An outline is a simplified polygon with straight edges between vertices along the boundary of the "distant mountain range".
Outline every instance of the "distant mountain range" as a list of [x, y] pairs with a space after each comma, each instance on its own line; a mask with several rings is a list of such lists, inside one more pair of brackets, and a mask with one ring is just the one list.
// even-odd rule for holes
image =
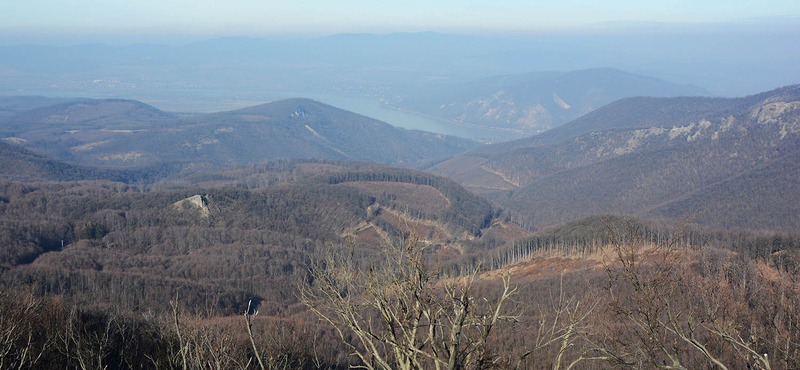
[[560, 127], [529, 138], [485, 146], [467, 140], [417, 131], [409, 131], [307, 99], [289, 99], [232, 111], [209, 114], [173, 114], [136, 101], [79, 99], [46, 104], [41, 98], [0, 100], [0, 108], [15, 114], [0, 120], [2, 175], [6, 180], [105, 180], [129, 182], [153, 182], [176, 173], [188, 174], [200, 168], [239, 168], [247, 164], [277, 158], [304, 158], [361, 160], [390, 164], [425, 166], [428, 171], [443, 174], [508, 210], [513, 220], [535, 229], [595, 214], [611, 213], [634, 214], [650, 218], [687, 218], [715, 227], [798, 231], [800, 213], [800, 84], [741, 98], [678, 97], [674, 98], [636, 97], [619, 100], [584, 115]]
[[619, 99], [636, 96], [651, 96], [658, 97], [711, 95], [708, 91], [692, 85], [677, 85], [659, 79], [633, 74], [610, 68], [597, 68], [564, 73], [546, 72], [494, 77], [466, 83], [447, 84], [427, 92], [417, 93], [399, 103], [402, 107], [452, 122], [494, 127], [501, 129], [510, 129], [521, 134], [540, 133], [563, 124], [600, 107]]
[[[136, 167], [166, 162], [207, 163], [219, 165], [242, 164], [276, 158], [356, 159], [382, 163], [408, 165], [423, 161], [451, 156], [475, 147], [477, 143], [464, 139], [396, 128], [388, 124], [307, 99], [290, 99], [238, 110], [211, 114], [181, 115], [164, 112], [138, 101], [113, 99], [79, 99], [38, 107], [20, 112], [0, 120], [0, 134], [3, 140], [23, 146], [37, 152], [71, 162], [90, 165]], [[12, 105], [0, 99], [0, 107]]]
[[[499, 75], [516, 75], [532, 71], [570, 71], [606, 66], [676, 82], [698, 84], [720, 95], [737, 96], [765, 90], [800, 79], [796, 64], [800, 51], [786, 45], [795, 45], [796, 31], [790, 26], [780, 32], [775, 20], [763, 21], [759, 32], [730, 31], [712, 32], [687, 29], [686, 25], [674, 25], [673, 31], [629, 30], [622, 32], [555, 33], [551, 35], [451, 35], [432, 32], [379, 34], [345, 34], [317, 37], [266, 39], [251, 37], [229, 37], [215, 38], [178, 45], [159, 45], [159, 37], [152, 37], [145, 43], [124, 44], [124, 37], [108, 37], [102, 41], [122, 45], [114, 46], [98, 43], [99, 39], [83, 38], [86, 43], [60, 47], [47, 45], [15, 44], [32, 42], [23, 35], [13, 35], [0, 46], [0, 93], [6, 95], [19, 91], [56, 96], [126, 97], [174, 102], [170, 110], [187, 111], [186, 106], [252, 101], [269, 93], [281, 92], [280, 97], [299, 96], [288, 92], [326, 92], [391, 99], [399, 94], [424, 93], [438, 82], [463, 82]], [[773, 56], [775, 50], [782, 50], [782, 58], [777, 62]], [[748, 50], [747, 55], [735, 58], [721, 57], [741, 54], [741, 50]], [[756, 22], [748, 20], [742, 29], [751, 29]], [[569, 105], [575, 104], [562, 96]]]
[[688, 97], [674, 98], [630, 98], [615, 102], [544, 134], [520, 140], [483, 147], [431, 167], [431, 171], [447, 174], [469, 188], [524, 216], [529, 225], [537, 228], [600, 213], [634, 213], [650, 217], [687, 218], [715, 226], [797, 231], [800, 224], [800, 91], [799, 84], [760, 94], [736, 99]]

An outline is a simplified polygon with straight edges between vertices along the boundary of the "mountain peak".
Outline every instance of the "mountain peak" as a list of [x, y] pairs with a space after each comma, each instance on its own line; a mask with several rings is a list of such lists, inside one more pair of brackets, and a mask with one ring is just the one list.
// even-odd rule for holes
[[289, 98], [260, 104], [254, 106], [216, 113], [223, 115], [260, 114], [267, 114], [278, 117], [285, 116], [285, 117], [300, 116], [299, 112], [303, 112], [302, 116], [307, 116], [313, 113], [321, 110], [326, 111], [336, 111], [348, 114], [355, 114], [317, 101], [312, 99], [304, 98]]

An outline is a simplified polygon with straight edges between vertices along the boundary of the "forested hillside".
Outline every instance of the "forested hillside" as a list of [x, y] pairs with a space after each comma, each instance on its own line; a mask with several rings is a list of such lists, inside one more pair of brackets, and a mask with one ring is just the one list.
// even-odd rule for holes
[[[686, 98], [633, 98], [614, 103], [551, 132], [523, 140], [479, 149], [433, 166], [432, 171], [446, 174], [469, 188], [487, 195], [502, 205], [525, 215], [531, 227], [541, 227], [571, 220], [586, 215], [609, 212], [673, 217], [696, 217], [699, 222], [717, 226], [796, 231], [796, 211], [787, 199], [795, 199], [799, 195], [794, 171], [770, 170], [795, 166], [800, 141], [800, 87], [795, 85], [758, 95], [736, 99]], [[779, 203], [784, 199], [780, 208], [765, 205]], [[734, 198], [742, 201], [731, 203]]]
[[[277, 160], [218, 169], [198, 168], [139, 178], [135, 171], [70, 165], [4, 143], [4, 157], [20, 162], [27, 173], [10, 166], [2, 168], [6, 181], [0, 183], [0, 323], [5, 337], [4, 359], [27, 368], [184, 368], [260, 368], [337, 369], [367, 363], [353, 354], [353, 335], [372, 334], [370, 342], [394, 335], [390, 328], [443, 327], [412, 338], [359, 353], [367, 360], [412, 344], [433, 357], [439, 353], [417, 341], [442, 341], [455, 330], [447, 309], [465, 317], [457, 353], [490, 352], [494, 369], [549, 368], [555, 363], [605, 368], [629, 368], [631, 363], [676, 362], [687, 368], [699, 368], [711, 358], [734, 367], [767, 362], [775, 369], [793, 369], [797, 363], [797, 284], [792, 279], [800, 265], [800, 240], [796, 234], [745, 232], [605, 215], [581, 219], [530, 233], [516, 224], [521, 213], [501, 210], [447, 178], [413, 170], [365, 162], [318, 160]], [[768, 182], [777, 192], [788, 184], [772, 181], [774, 174], [796, 174], [797, 157], [788, 156], [704, 190], [738, 208], [746, 204], [735, 191]], [[789, 224], [781, 209], [795, 212], [783, 193], [764, 203], [774, 217], [764, 228]], [[481, 359], [464, 355], [459, 359], [467, 368], [482, 368]], [[388, 324], [368, 325], [372, 316], [386, 314]], [[670, 345], [670, 352], [646, 352], [652, 345]], [[759, 358], [740, 354], [748, 349], [768, 354]], [[419, 369], [437, 359], [418, 357]], [[671, 218], [669, 204], [654, 208]], [[642, 314], [641, 306], [657, 312], [656, 318]], [[52, 181], [69, 173], [78, 181]], [[671, 156], [654, 150], [653, 161]], [[708, 323], [689, 330], [698, 319]], [[625, 201], [606, 193], [612, 203]], [[651, 326], [635, 325], [649, 319]], [[718, 210], [704, 204], [710, 214]]]
[[4, 139], [32, 150], [67, 161], [90, 165], [133, 167], [169, 162], [220, 165], [244, 164], [279, 158], [309, 158], [366, 160], [380, 163], [406, 165], [451, 156], [475, 147], [477, 142], [425, 132], [404, 130], [379, 121], [306, 99], [290, 99], [233, 111], [210, 114], [175, 114], [164, 112], [137, 101], [84, 99], [31, 109], [0, 120], [0, 134]]
[[15, 133], [30, 132], [47, 132], [65, 130], [98, 130], [102, 129], [125, 130], [145, 129], [155, 124], [167, 122], [175, 119], [176, 115], [162, 111], [143, 103], [134, 100], [112, 99], [78, 99], [51, 105], [42, 105], [21, 112], [3, 121], [3, 132]]
[[53, 98], [41, 96], [10, 96], [6, 97], [0, 97], [0, 119], [1, 119], [13, 116], [21, 112], [41, 107], [62, 103], [73, 99], [63, 98]]
[[[296, 301], [292, 294], [296, 279], [304, 273], [308, 257], [328, 243], [353, 243], [358, 255], [369, 260], [379, 259], [375, 246], [400, 235], [412, 236], [430, 244], [430, 252], [455, 258], [505, 243], [524, 231], [500, 239], [494, 229], [504, 227], [489, 204], [448, 179], [411, 170], [366, 163], [307, 161], [267, 162], [224, 173], [194, 174], [188, 181], [204, 185], [178, 186], [175, 179], [154, 184], [133, 186], [120, 182], [98, 181], [68, 182], [5, 182], [0, 189], [0, 212], [4, 247], [0, 261], [5, 286], [32, 285], [40, 293], [62, 295], [78, 302], [116, 302], [134, 310], [161, 307], [179, 292], [187, 305], [198, 308], [208, 304], [227, 314], [240, 312], [248, 299], [268, 301], [265, 310], [282, 310]], [[430, 200], [420, 202], [418, 196], [427, 194]]]
[[[592, 217], [547, 229], [500, 247], [484, 250], [461, 262], [425, 252], [423, 240], [387, 245], [354, 246], [320, 243], [318, 236], [337, 237], [329, 229], [313, 228], [296, 235], [269, 232], [270, 224], [291, 228], [302, 214], [306, 223], [348, 218], [361, 206], [357, 201], [333, 214], [324, 208], [327, 201], [359, 200], [352, 188], [344, 191], [333, 188], [316, 192], [320, 201], [309, 203], [300, 190], [282, 188], [280, 210], [264, 200], [280, 194], [266, 190], [264, 197], [242, 190], [224, 190], [198, 198], [199, 209], [190, 210], [194, 197], [169, 205], [180, 194], [167, 192], [151, 200], [139, 193], [131, 203], [121, 187], [114, 190], [123, 197], [113, 211], [95, 212], [81, 231], [79, 241], [32, 258], [0, 266], [4, 288], [0, 295], [0, 323], [8, 335], [6, 360], [37, 368], [89, 367], [136, 368], [143, 364], [169, 369], [210, 365], [243, 369], [282, 367], [303, 369], [346, 368], [366, 363], [350, 350], [368, 360], [428, 339], [439, 340], [452, 331], [446, 309], [465, 315], [458, 352], [490, 351], [494, 369], [549, 369], [554, 363], [600, 368], [655, 368], [666, 361], [688, 368], [702, 368], [711, 359], [738, 370], [764, 363], [774, 369], [794, 369], [800, 362], [797, 352], [797, 284], [791, 277], [797, 275], [800, 241], [797, 235], [732, 232], [612, 216]], [[425, 328], [435, 319], [443, 331], [425, 331], [405, 342], [391, 342], [385, 347], [355, 347], [352, 335], [370, 333], [370, 342], [394, 335], [390, 327]], [[247, 209], [261, 220], [228, 222], [224, 229], [213, 225], [215, 214], [235, 213], [231, 201], [240, 204], [243, 197], [255, 202], [259, 210]], [[141, 208], [148, 202], [173, 209], [160, 215], [133, 210], [118, 212], [129, 204]], [[387, 312], [386, 321], [369, 326], [371, 316]], [[461, 357], [469, 367], [483, 368], [478, 358]], [[344, 311], [356, 326], [345, 326], [336, 315]], [[436, 309], [441, 315], [422, 320], [414, 318]], [[5, 188], [4, 194], [42, 190]], [[437, 360], [422, 355], [414, 360], [423, 364]], [[438, 355], [430, 346], [419, 346], [420, 352]], [[246, 226], [254, 221], [265, 228], [260, 231]], [[170, 226], [162, 228], [148, 223], [156, 220]], [[663, 346], [667, 351], [646, 351], [653, 346]], [[14, 237], [24, 241], [25, 232]]]
[[0, 370], [800, 370], [800, 1], [671, 2], [399, 1], [250, 0], [200, 1], [0, 0]]
[[173, 163], [163, 163], [140, 168], [126, 169], [95, 167], [71, 164], [34, 153], [20, 146], [0, 141], [0, 179], [15, 181], [67, 181], [90, 180], [101, 180], [118, 181], [128, 183], [151, 183], [181, 171], [183, 166]]

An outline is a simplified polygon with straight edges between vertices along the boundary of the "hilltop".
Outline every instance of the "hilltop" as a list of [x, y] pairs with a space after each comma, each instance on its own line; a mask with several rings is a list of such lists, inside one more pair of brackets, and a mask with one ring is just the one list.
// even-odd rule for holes
[[14, 132], [45, 131], [55, 129], [77, 130], [96, 129], [141, 129], [151, 125], [170, 121], [176, 118], [175, 114], [165, 112], [151, 106], [135, 100], [116, 99], [81, 99], [77, 100], [69, 100], [55, 104], [41, 104], [52, 100], [46, 100], [2, 121], [2, 132]]
[[54, 98], [39, 96], [10, 96], [8, 97], [0, 97], [0, 120], [17, 114], [21, 112], [41, 107], [58, 104], [72, 100], [67, 98]]
[[129, 183], [150, 183], [177, 173], [181, 170], [181, 166], [170, 163], [164, 163], [141, 168], [125, 169], [87, 166], [68, 163], [35, 153], [16, 145], [0, 141], [0, 180], [29, 182], [42, 181], [63, 181], [102, 180], [115, 181]]

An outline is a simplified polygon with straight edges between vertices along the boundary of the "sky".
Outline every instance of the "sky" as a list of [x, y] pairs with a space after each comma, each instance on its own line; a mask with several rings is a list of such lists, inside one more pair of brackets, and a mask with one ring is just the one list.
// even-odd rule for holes
[[506, 32], [528, 32], [579, 27], [598, 23], [615, 22], [713, 23], [800, 16], [800, 0], [682, 0], [660, 1], [625, 0], [572, 0], [550, 1], [514, 0], [494, 1], [454, 0], [411, 0], [395, 1], [373, 0], [299, 0], [287, 1], [251, 0], [1, 0], [0, 5], [0, 32], [8, 34], [168, 34], [326, 34], [348, 32], [444, 31], [451, 32], [491, 31]]

